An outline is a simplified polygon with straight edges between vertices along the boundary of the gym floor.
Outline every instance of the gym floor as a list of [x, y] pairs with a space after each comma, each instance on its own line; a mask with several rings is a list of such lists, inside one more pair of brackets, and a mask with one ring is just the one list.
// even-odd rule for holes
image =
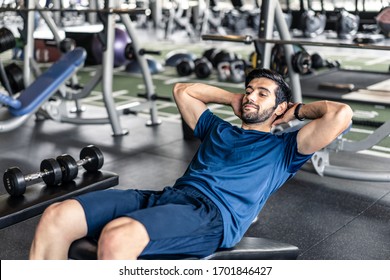
[[[298, 246], [300, 250], [299, 259], [333, 260], [346, 259], [376, 260], [390, 259], [390, 183], [340, 179], [329, 177], [321, 177], [308, 169], [300, 171], [275, 194], [269, 200], [256, 221], [247, 232], [246, 236], [266, 237]], [[11, 132], [2, 133], [0, 147], [1, 158], [0, 169], [4, 170], [11, 166], [18, 166], [26, 173], [37, 172], [41, 159], [66, 153], [77, 156], [82, 147], [91, 144], [98, 146], [103, 152], [105, 161], [103, 169], [117, 173], [119, 177], [119, 188], [159, 189], [172, 184], [185, 170], [199, 144], [198, 140], [184, 140], [181, 122], [176, 118], [170, 118], [163, 114], [161, 125], [149, 127], [145, 125], [149, 116], [142, 114], [137, 116], [131, 115], [121, 116], [121, 126], [129, 130], [129, 135], [118, 137], [111, 136], [112, 131], [110, 125], [77, 125], [55, 122], [50, 120], [36, 121], [33, 117], [23, 126]], [[0, 230], [0, 260], [27, 259], [32, 238], [40, 216], [25, 221]], [[338, 165], [377, 170], [388, 169], [390, 161], [388, 156], [379, 157], [367, 154], [341, 152], [331, 156], [331, 162]], [[89, 116], [100, 114], [101, 108], [93, 106], [88, 103], [87, 110]], [[1, 187], [0, 194], [5, 194], [5, 190]]]

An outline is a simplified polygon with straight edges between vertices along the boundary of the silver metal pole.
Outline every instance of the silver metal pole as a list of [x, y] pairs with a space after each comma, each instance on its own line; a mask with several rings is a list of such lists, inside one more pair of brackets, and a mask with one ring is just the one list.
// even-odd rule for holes
[[33, 37], [35, 26], [34, 21], [35, 23], [35, 13], [32, 9], [36, 8], [35, 7], [35, 0], [29, 0], [28, 3], [28, 7], [26, 7], [30, 10], [27, 12], [27, 33], [26, 44], [24, 47], [24, 64], [23, 71], [25, 87], [27, 87], [31, 84], [32, 80], [31, 76], [31, 60], [34, 59], [34, 37]]
[[131, 20], [129, 15], [125, 14], [120, 14], [122, 22], [125, 26], [128, 33], [132, 41], [132, 43], [142, 74], [144, 81], [146, 92], [146, 96], [148, 101], [150, 101], [150, 115], [151, 119], [147, 123], [147, 125], [157, 125], [161, 124], [161, 120], [158, 119], [156, 104], [156, 101], [154, 100], [155, 94], [154, 84], [153, 83], [151, 73], [149, 69], [147, 61], [144, 55], [140, 55], [140, 44], [137, 37], [136, 31]]
[[[294, 53], [293, 45], [287, 44], [283, 45], [285, 53], [286, 63], [289, 70], [288, 73], [290, 80], [290, 84], [292, 92], [292, 102], [302, 102], [302, 95], [299, 74], [294, 71], [292, 66], [292, 62], [291, 58], [293, 57]], [[286, 21], [285, 20], [279, 1], [270, 1], [275, 3], [275, 12], [276, 26], [280, 36], [282, 40], [291, 40], [291, 38]]]
[[[122, 130], [120, 123], [119, 116], [116, 110], [114, 99], [112, 95], [113, 77], [114, 53], [115, 26], [115, 14], [111, 13], [107, 13], [106, 32], [106, 47], [103, 53], [102, 65], [103, 69], [102, 76], [102, 90], [103, 98], [108, 115], [113, 131], [113, 136], [122, 136], [128, 134], [128, 130]], [[114, 0], [106, 0], [107, 7], [104, 8], [110, 9], [114, 7]]]
[[[273, 29], [274, 25], [275, 11], [275, 6], [277, 1], [268, 0], [266, 1], [262, 1], [260, 21], [259, 34], [259, 38], [272, 38]], [[271, 50], [272, 44], [264, 43], [259, 46], [262, 57], [260, 67], [265, 68], [270, 68], [271, 56]]]

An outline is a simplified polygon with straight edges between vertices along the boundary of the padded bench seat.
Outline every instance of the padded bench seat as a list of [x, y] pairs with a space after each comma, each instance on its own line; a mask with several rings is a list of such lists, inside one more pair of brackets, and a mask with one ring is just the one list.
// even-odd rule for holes
[[60, 201], [85, 193], [97, 190], [100, 190], [112, 187], [118, 184], [118, 175], [114, 173], [105, 171], [100, 171], [96, 172], [85, 172], [79, 175], [74, 181], [56, 186], [46, 186], [43, 182], [28, 186], [24, 195], [17, 197], [11, 197], [8, 193], [0, 196], [0, 229], [7, 227], [14, 224], [25, 220], [40, 214], [52, 203]]
[[[222, 249], [203, 259], [214, 260], [282, 260], [297, 259], [299, 251], [298, 247], [288, 244], [265, 238], [249, 237], [244, 237], [234, 248]], [[75, 260], [97, 260], [97, 242], [89, 238], [83, 238], [73, 242], [70, 248], [68, 258]], [[165, 259], [169, 260], [184, 259], [194, 259], [194, 257], [182, 255], [150, 255], [148, 256], [143, 256], [142, 259]]]

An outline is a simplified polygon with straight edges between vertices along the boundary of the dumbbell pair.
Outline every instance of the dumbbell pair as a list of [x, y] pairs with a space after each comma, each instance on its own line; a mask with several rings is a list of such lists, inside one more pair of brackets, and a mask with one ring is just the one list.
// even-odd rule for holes
[[100, 169], [103, 165], [104, 160], [102, 152], [96, 147], [92, 145], [83, 148], [80, 153], [80, 160], [77, 161], [69, 155], [62, 155], [56, 158], [58, 159], [49, 158], [42, 161], [40, 167], [40, 171], [32, 174], [24, 175], [18, 167], [11, 167], [6, 170], [3, 177], [3, 181], [7, 192], [12, 196], [19, 196], [25, 193], [27, 186], [27, 182], [34, 181], [41, 178], [47, 185], [51, 186], [60, 184], [62, 182], [67, 182], [71, 181], [77, 177], [79, 167], [83, 166], [87, 171], [94, 172]]
[[203, 57], [202, 58], [193, 60], [186, 58], [184, 58], [177, 63], [176, 68], [177, 72], [179, 76], [188, 76], [192, 74], [193, 73], [195, 73], [196, 77], [202, 79], [204, 79], [210, 76], [212, 72], [212, 65], [208, 59]]
[[104, 158], [102, 153], [96, 146], [90, 145], [81, 150], [80, 155], [80, 160], [76, 161], [72, 156], [65, 154], [57, 157], [56, 159], [60, 166], [62, 174], [62, 182], [69, 182], [76, 178], [78, 174], [78, 169], [82, 166], [86, 170], [90, 172], [94, 172], [98, 170], [102, 167], [104, 162]]

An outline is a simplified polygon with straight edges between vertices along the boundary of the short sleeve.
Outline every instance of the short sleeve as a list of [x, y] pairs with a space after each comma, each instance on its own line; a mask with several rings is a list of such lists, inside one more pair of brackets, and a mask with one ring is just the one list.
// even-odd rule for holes
[[286, 158], [289, 168], [288, 172], [289, 171], [290, 173], [294, 173], [298, 171], [307, 160], [309, 160], [312, 156], [314, 154], [304, 155], [298, 152], [297, 141], [297, 135], [299, 131], [299, 130], [292, 132], [283, 134], [284, 140], [286, 144], [285, 149]]
[[194, 134], [194, 136], [198, 138], [202, 141], [209, 132], [212, 127], [220, 122], [224, 121], [223, 120], [216, 116], [208, 109], [203, 112], [198, 121], [195, 127]]

